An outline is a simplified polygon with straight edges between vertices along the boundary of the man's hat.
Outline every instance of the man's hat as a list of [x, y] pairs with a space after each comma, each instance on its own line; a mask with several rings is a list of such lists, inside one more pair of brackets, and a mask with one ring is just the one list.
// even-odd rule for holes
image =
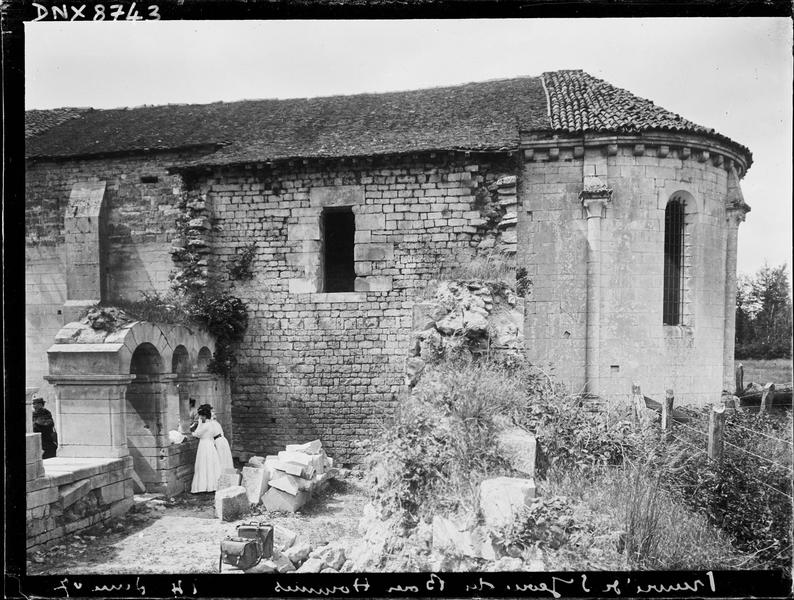
[[39, 396], [33, 398], [32, 403], [37, 404], [35, 403], [39, 403], [44, 404], [45, 402], [43, 398]]

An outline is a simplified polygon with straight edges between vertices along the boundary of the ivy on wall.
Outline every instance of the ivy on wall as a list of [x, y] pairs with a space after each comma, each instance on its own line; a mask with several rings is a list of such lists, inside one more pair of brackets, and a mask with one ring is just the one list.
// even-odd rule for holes
[[[86, 315], [92, 328], [111, 331], [132, 320], [203, 327], [215, 337], [216, 347], [214, 355], [208, 366], [208, 371], [223, 376], [228, 376], [236, 364], [235, 345], [241, 341], [248, 324], [248, 308], [244, 301], [222, 288], [210, 276], [209, 268], [210, 254], [209, 236], [211, 227], [206, 201], [191, 191], [185, 191], [179, 206], [183, 210], [176, 222], [177, 234], [171, 252], [176, 269], [171, 275], [171, 290], [165, 294], [141, 292], [141, 299], [133, 302], [121, 301], [114, 302], [112, 307], [100, 306], [91, 307]], [[250, 261], [245, 266], [250, 269]]]
[[229, 273], [233, 280], [248, 280], [252, 279], [254, 274], [251, 268], [252, 263], [256, 253], [256, 242], [254, 241], [242, 248], [237, 254], [235, 258], [229, 266]]

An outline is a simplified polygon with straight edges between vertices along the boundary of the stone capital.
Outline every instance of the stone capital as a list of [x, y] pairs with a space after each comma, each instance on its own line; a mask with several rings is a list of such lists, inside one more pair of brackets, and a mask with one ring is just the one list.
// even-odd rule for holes
[[726, 209], [726, 219], [729, 225], [736, 228], [746, 219], [746, 214], [750, 211], [750, 207], [744, 203], [730, 204]]
[[582, 204], [586, 211], [586, 219], [597, 218], [603, 218], [606, 207], [611, 203], [611, 198], [607, 197], [593, 197], [589, 198], [582, 198]]
[[613, 190], [606, 185], [597, 175], [585, 175], [583, 182], [583, 189], [579, 196], [583, 206], [586, 210], [588, 219], [595, 217], [602, 218], [604, 209], [611, 201]]

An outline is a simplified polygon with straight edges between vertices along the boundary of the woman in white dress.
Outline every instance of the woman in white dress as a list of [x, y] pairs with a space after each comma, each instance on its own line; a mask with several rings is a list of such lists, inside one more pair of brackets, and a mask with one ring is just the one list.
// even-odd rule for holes
[[222, 427], [216, 419], [216, 417], [213, 410], [211, 422], [214, 428], [214, 437], [215, 447], [219, 457], [221, 468], [222, 470], [227, 468], [234, 469], [233, 460], [229, 444], [223, 433]]
[[214, 443], [215, 430], [211, 418], [211, 410], [202, 407], [198, 409], [199, 421], [198, 425], [192, 435], [200, 440], [197, 449], [191, 493], [210, 492], [216, 491], [221, 469], [220, 461]]

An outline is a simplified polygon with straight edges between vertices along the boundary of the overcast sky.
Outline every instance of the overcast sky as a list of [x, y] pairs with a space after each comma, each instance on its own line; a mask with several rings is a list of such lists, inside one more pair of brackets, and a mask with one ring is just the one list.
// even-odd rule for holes
[[752, 149], [755, 163], [742, 182], [745, 199], [753, 209], [740, 229], [739, 272], [751, 273], [768, 260], [770, 266], [792, 261], [792, 22], [788, 18], [592, 19], [397, 21], [220, 21], [26, 23], [26, 108], [77, 106], [101, 108], [170, 103], [200, 103], [261, 98], [283, 98], [410, 89], [543, 73], [550, 70], [579, 68], [734, 139]]

